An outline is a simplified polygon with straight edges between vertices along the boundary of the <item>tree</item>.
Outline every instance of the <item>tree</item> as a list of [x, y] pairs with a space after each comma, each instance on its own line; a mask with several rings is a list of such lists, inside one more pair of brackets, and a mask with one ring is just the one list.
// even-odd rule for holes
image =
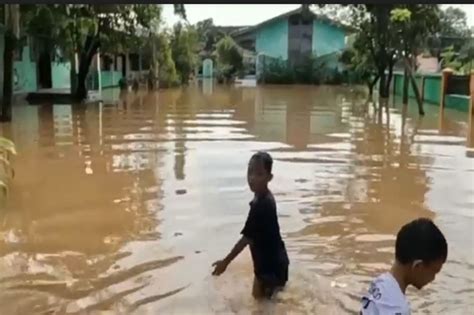
[[[341, 5], [350, 12], [350, 23], [356, 30], [358, 41], [364, 43], [365, 49], [370, 56], [375, 67], [377, 75], [380, 79], [379, 84], [379, 94], [383, 99], [388, 97], [393, 74], [393, 69], [396, 61], [404, 55], [402, 53], [407, 43], [406, 50], [410, 52], [409, 54], [415, 55], [415, 52], [425, 45], [417, 45], [425, 42], [423, 37], [433, 33], [434, 26], [438, 23], [439, 17], [436, 5], [406, 5], [384, 4], [367, 4], [363, 5], [359, 4], [355, 5]], [[335, 10], [335, 15], [343, 15], [342, 11]], [[413, 15], [414, 19], [407, 19], [407, 11], [409, 11], [409, 16]], [[393, 17], [393, 12], [395, 12], [395, 20]], [[388, 75], [385, 74], [388, 69]]]
[[440, 11], [440, 35], [448, 37], [471, 37], [471, 31], [468, 26], [467, 21], [467, 15], [462, 9], [453, 7], [449, 7]]
[[216, 51], [218, 66], [218, 68], [222, 75], [226, 80], [230, 79], [240, 71], [243, 69], [243, 57], [240, 49], [233, 39], [229, 36], [225, 36], [217, 43], [216, 47]]
[[372, 58], [366, 48], [368, 43], [365, 43], [363, 37], [358, 36], [355, 40], [353, 46], [345, 50], [341, 56], [340, 61], [347, 66], [350, 72], [355, 76], [357, 80], [360, 80], [366, 84], [368, 88], [369, 92], [369, 99], [372, 98], [373, 93], [373, 89], [379, 78], [377, 74], [377, 70]]
[[156, 35], [155, 40], [156, 40], [157, 54], [158, 61], [159, 77], [160, 87], [167, 87], [174, 86], [178, 84], [178, 74], [176, 70], [175, 63], [172, 57], [171, 43], [171, 35], [164, 31]]
[[464, 69], [464, 73], [468, 74], [472, 74], [471, 73], [473, 69], [474, 53], [474, 41], [470, 40], [472, 41], [467, 42], [461, 49], [460, 54], [460, 59], [463, 63]]
[[462, 64], [458, 59], [458, 53], [456, 53], [453, 46], [449, 46], [442, 51], [441, 56], [442, 60], [442, 64], [444, 68], [450, 68], [454, 70], [454, 71], [458, 71], [462, 68]]
[[193, 71], [197, 61], [198, 36], [193, 26], [184, 26], [180, 23], [177, 23], [174, 27], [171, 41], [172, 57], [175, 63], [182, 84], [187, 84], [189, 80], [189, 76]]
[[[393, 69], [396, 59], [396, 51], [394, 48], [395, 39], [390, 21], [390, 11], [395, 8], [395, 4], [376, 4], [378, 5], [369, 4], [363, 5], [359, 4], [353, 5], [344, 5], [350, 12], [350, 24], [356, 28], [360, 41], [366, 43], [366, 49], [370, 55], [378, 77], [379, 77], [379, 96], [386, 99], [389, 95], [390, 81], [391, 83]], [[389, 72], [388, 78], [385, 72], [388, 68]]]
[[403, 92], [403, 98], [404, 104], [408, 104], [408, 81], [410, 81], [418, 103], [420, 115], [424, 115], [423, 104], [421, 98], [421, 94], [419, 90], [413, 73], [416, 66], [416, 58], [426, 47], [427, 39], [438, 31], [439, 27], [439, 10], [437, 5], [429, 5], [409, 4], [407, 5], [400, 5], [391, 11], [391, 20], [395, 33], [399, 39], [396, 49], [400, 52], [400, 58], [404, 59], [405, 69], [405, 76]]
[[12, 117], [11, 112], [13, 93], [13, 58], [15, 49], [19, 40], [20, 24], [20, 10], [18, 4], [6, 4], [2, 6], [3, 8], [3, 24], [5, 27], [5, 39], [3, 60], [4, 64], [3, 75], [3, 98], [1, 101], [0, 121], [11, 121]]
[[198, 35], [199, 40], [200, 50], [204, 52], [204, 54], [209, 55], [215, 50], [217, 42], [224, 36], [223, 32], [220, 32], [213, 22], [212, 18], [196, 23], [196, 31]]

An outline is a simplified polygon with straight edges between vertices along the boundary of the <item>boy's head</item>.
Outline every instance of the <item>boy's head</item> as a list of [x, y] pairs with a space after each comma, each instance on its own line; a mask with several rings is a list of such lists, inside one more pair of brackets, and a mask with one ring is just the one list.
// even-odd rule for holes
[[251, 157], [248, 165], [247, 178], [249, 186], [252, 192], [257, 193], [266, 192], [268, 183], [273, 178], [272, 171], [273, 159], [268, 153], [260, 151], [256, 153]]
[[403, 226], [397, 235], [395, 253], [397, 263], [403, 265], [407, 282], [419, 289], [426, 285], [434, 280], [436, 275], [441, 269], [447, 258], [448, 249], [446, 240], [444, 236], [437, 226], [429, 219], [424, 218], [419, 218]]

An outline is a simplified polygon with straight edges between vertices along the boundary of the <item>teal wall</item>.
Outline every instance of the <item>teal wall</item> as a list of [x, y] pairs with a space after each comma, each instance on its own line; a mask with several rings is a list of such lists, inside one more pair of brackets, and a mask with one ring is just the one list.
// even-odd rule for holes
[[426, 76], [425, 79], [424, 97], [427, 102], [439, 104], [440, 103], [441, 93], [441, 78], [440, 74], [435, 76]]
[[209, 78], [213, 76], [213, 62], [211, 59], [207, 58], [208, 59], [204, 59], [202, 66], [202, 76], [206, 78]]
[[470, 111], [469, 110], [470, 102], [470, 98], [469, 96], [459, 95], [451, 95], [447, 94], [445, 100], [445, 104], [446, 108], [451, 108], [466, 112]]
[[[281, 19], [270, 23], [262, 25], [256, 32], [256, 51], [275, 58], [280, 58], [284, 60], [288, 59], [288, 19]], [[331, 25], [325, 22], [314, 20], [313, 25], [312, 46], [313, 54], [320, 56], [343, 50], [345, 47], [345, 38], [346, 34], [344, 30], [336, 26]]]
[[19, 93], [32, 92], [37, 90], [37, 84], [36, 63], [31, 61], [30, 56], [30, 49], [28, 45], [23, 48], [22, 54], [21, 61], [14, 61], [14, 72], [16, 75], [17, 84], [15, 85], [14, 92]]
[[262, 26], [257, 30], [256, 37], [256, 53], [263, 53], [269, 56], [276, 58], [288, 59], [288, 19], [281, 19]]
[[71, 64], [70, 62], [60, 63], [53, 62], [51, 63], [52, 79], [52, 87], [54, 88], [65, 89], [69, 89], [71, 84], [70, 83], [70, 76]]
[[101, 74], [102, 88], [113, 87], [118, 86], [119, 81], [122, 77], [122, 72], [120, 71], [101, 71]]
[[313, 24], [313, 28], [312, 45], [313, 52], [316, 56], [320, 56], [342, 50], [345, 48], [345, 38], [346, 34], [343, 30], [336, 26], [331, 25], [322, 21], [314, 20]]

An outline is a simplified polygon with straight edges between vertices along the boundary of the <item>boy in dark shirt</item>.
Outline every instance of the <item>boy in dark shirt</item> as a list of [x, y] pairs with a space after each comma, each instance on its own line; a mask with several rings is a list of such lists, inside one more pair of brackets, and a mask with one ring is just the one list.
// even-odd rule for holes
[[275, 199], [267, 187], [272, 178], [272, 167], [273, 161], [270, 155], [265, 152], [258, 152], [252, 156], [249, 162], [247, 176], [248, 183], [251, 190], [255, 195], [253, 199], [250, 203], [250, 211], [244, 227], [241, 233], [242, 237], [235, 245], [229, 254], [224, 259], [214, 263], [215, 268], [212, 275], [218, 276], [224, 272], [232, 260], [249, 244], [250, 247], [254, 268], [254, 281], [252, 293], [255, 298], [260, 298], [262, 297], [271, 298], [277, 290], [285, 286], [288, 279], [288, 269], [289, 261], [284, 243], [281, 237], [277, 215]]

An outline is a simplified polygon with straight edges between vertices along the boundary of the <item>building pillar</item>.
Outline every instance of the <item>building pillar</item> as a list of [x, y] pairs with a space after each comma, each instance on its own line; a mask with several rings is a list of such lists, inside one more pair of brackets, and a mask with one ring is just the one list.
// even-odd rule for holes
[[470, 77], [470, 104], [469, 108], [468, 127], [468, 137], [467, 141], [468, 147], [474, 147], [474, 71], [472, 71]]
[[449, 68], [445, 68], [447, 69], [443, 69], [442, 73], [441, 84], [440, 103], [440, 115], [444, 115], [445, 102], [445, 98], [449, 81], [450, 76], [453, 74], [453, 70]]

